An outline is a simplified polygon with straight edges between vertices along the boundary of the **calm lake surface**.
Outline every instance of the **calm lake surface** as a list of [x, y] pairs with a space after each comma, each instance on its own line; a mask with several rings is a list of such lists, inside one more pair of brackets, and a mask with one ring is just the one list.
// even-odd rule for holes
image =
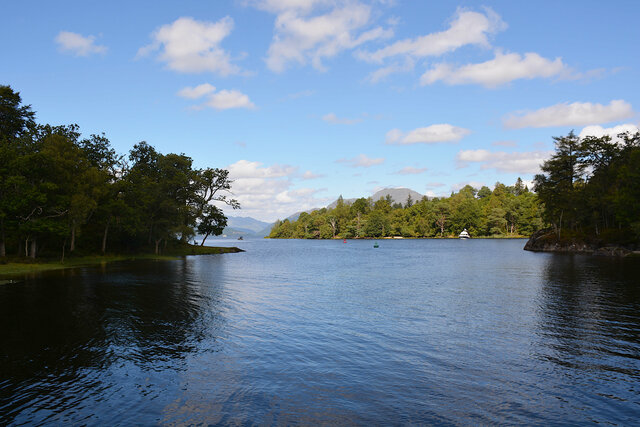
[[305, 424], [580, 424], [591, 422], [633, 425], [640, 419], [640, 261], [523, 252], [524, 240], [381, 240], [377, 250], [371, 241], [244, 240], [209, 243], [242, 247], [246, 253], [191, 257], [174, 261], [126, 262], [32, 276], [18, 283], [0, 285], [0, 424]]

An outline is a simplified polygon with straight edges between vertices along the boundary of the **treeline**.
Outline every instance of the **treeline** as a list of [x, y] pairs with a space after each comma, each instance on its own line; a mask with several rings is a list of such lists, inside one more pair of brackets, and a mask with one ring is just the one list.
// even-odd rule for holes
[[389, 196], [376, 201], [366, 198], [357, 199], [352, 204], [348, 204], [340, 197], [335, 208], [331, 209], [324, 208], [310, 213], [303, 212], [296, 221], [277, 221], [268, 238], [295, 238], [318, 239], [345, 238], [376, 238], [397, 236], [418, 238], [425, 237], [456, 237], [465, 227], [473, 237], [488, 236], [527, 236], [542, 227], [542, 210], [536, 194], [529, 191], [519, 177], [514, 186], [506, 186], [498, 182], [492, 192], [486, 185], [479, 190], [468, 185], [449, 197], [429, 199], [425, 197], [418, 201], [414, 201], [409, 197], [404, 203], [394, 202]]
[[230, 189], [229, 171], [215, 168], [195, 169], [191, 158], [181, 154], [162, 154], [145, 142], [136, 143], [127, 156], [117, 154], [104, 134], [82, 138], [77, 125], [61, 126], [37, 124], [30, 106], [22, 104], [21, 95], [7, 86], [0, 86], [0, 258], [9, 255], [36, 257], [40, 254], [91, 253], [113, 253], [151, 251], [158, 253], [170, 242], [187, 242], [198, 233], [205, 236], [219, 234], [226, 225], [226, 218], [220, 209], [209, 202], [219, 201], [238, 208], [238, 202], [221, 194]]
[[566, 137], [555, 137], [556, 153], [540, 167], [544, 173], [534, 176], [535, 189], [544, 205], [544, 219], [553, 229], [559, 239], [565, 236], [596, 236], [602, 240], [611, 242], [640, 241], [640, 133], [622, 133], [614, 140], [610, 136], [578, 138], [572, 131]]

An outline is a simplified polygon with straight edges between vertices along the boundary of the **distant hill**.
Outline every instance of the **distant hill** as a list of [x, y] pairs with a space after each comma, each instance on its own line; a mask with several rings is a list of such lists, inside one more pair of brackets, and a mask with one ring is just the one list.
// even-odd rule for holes
[[[354, 198], [351, 198], [349, 199], [343, 199], [344, 203], [348, 205], [350, 205], [358, 199]], [[328, 208], [326, 209], [332, 209], [336, 207], [338, 199], [337, 199], [326, 207]]]
[[[264, 237], [269, 235], [274, 224], [260, 221], [250, 217], [234, 217], [230, 216], [228, 219], [228, 227], [224, 229], [223, 233], [229, 237], [249, 236], [258, 237]], [[423, 195], [417, 192], [407, 188], [388, 188], [379, 191], [371, 196], [373, 202], [390, 195], [394, 203], [401, 203], [404, 205], [410, 194], [414, 202], [421, 200]], [[302, 212], [297, 212], [285, 218], [291, 222], [296, 221]], [[357, 198], [351, 198], [349, 199], [343, 199], [345, 204], [351, 205]], [[337, 206], [337, 199], [325, 208], [332, 209]], [[320, 208], [317, 208], [306, 211], [308, 214]]]
[[423, 195], [417, 192], [407, 188], [387, 188], [374, 193], [371, 197], [373, 202], [377, 201], [381, 198], [385, 198], [390, 195], [394, 203], [400, 203], [404, 205], [407, 201], [409, 194], [414, 202], [416, 202], [422, 199]]
[[251, 217], [244, 217], [240, 216], [236, 217], [230, 215], [227, 219], [227, 224], [228, 228], [239, 230], [249, 230], [255, 233], [259, 232], [271, 224], [267, 222], [257, 220]]

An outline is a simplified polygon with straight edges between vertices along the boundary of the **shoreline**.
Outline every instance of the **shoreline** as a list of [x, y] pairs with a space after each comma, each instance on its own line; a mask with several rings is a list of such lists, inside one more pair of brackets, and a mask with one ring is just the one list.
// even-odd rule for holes
[[158, 261], [173, 260], [179, 259], [186, 256], [201, 255], [209, 255], [244, 252], [244, 250], [234, 247], [224, 247], [202, 246], [188, 245], [190, 246], [179, 248], [173, 248], [165, 254], [158, 255], [143, 253], [139, 254], [107, 255], [102, 256], [94, 255], [71, 257], [67, 258], [63, 264], [58, 259], [46, 258], [32, 260], [28, 258], [10, 258], [0, 259], [0, 284], [11, 281], [10, 279], [26, 274], [91, 266], [104, 264], [114, 262], [140, 260], [154, 260]]
[[626, 245], [615, 243], [600, 241], [588, 241], [583, 238], [574, 238], [558, 239], [553, 231], [547, 229], [536, 231], [529, 239], [523, 249], [532, 252], [562, 253], [569, 254], [578, 254], [611, 257], [640, 257], [640, 248], [636, 245]]
[[452, 240], [480, 240], [484, 239], [491, 240], [504, 240], [517, 239], [521, 240], [525, 239], [529, 239], [530, 236], [518, 235], [516, 236], [488, 236], [472, 237], [468, 239], [461, 239], [457, 236], [431, 237], [402, 237], [398, 236], [376, 237], [369, 237], [347, 238], [340, 237], [323, 239], [321, 238], [313, 238], [309, 239], [303, 238], [274, 238], [264, 237], [264, 239], [271, 240], [324, 240], [328, 241], [337, 240], [335, 241], [344, 240]]

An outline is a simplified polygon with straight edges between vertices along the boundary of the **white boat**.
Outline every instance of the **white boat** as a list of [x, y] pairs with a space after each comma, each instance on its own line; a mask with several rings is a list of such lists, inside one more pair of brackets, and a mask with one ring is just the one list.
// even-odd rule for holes
[[460, 233], [459, 238], [462, 239], [469, 239], [471, 237], [466, 229], [466, 228]]

